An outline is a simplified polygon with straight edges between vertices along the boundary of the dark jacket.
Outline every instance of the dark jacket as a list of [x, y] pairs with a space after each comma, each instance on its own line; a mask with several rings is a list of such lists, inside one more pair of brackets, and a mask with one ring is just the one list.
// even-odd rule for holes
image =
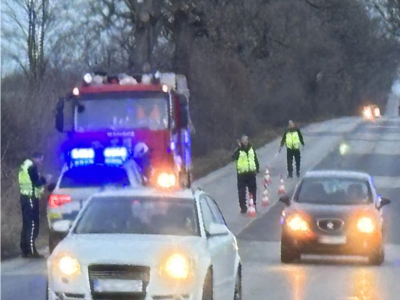
[[297, 128], [290, 129], [292, 128], [288, 128], [286, 129], [281, 141], [280, 146], [282, 147], [284, 146], [286, 141], [286, 137], [287, 133], [292, 132], [296, 132], [298, 133], [301, 144], [304, 146], [304, 142], [303, 137], [300, 130]]
[[236, 148], [233, 155], [232, 154], [232, 159], [236, 162], [239, 158], [239, 152], [241, 151], [245, 151], [247, 155], [248, 153], [248, 151], [253, 148], [254, 151], [256, 168], [257, 174], [259, 171], [259, 163], [258, 158], [256, 152], [252, 146], [251, 144], [247, 144], [249, 145], [246, 147], [243, 146], [239, 147]]
[[[35, 187], [38, 188], [43, 186], [46, 185], [46, 180], [44, 177], [40, 176], [37, 167], [34, 165], [32, 165], [32, 166], [28, 168], [28, 173], [32, 182], [32, 189], [34, 190]], [[33, 196], [36, 197], [36, 195]]]

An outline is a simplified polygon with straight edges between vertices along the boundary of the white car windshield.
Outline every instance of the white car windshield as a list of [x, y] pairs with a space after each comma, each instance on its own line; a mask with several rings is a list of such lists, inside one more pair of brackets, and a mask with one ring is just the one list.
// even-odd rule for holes
[[305, 178], [295, 196], [295, 200], [300, 203], [340, 205], [364, 204], [372, 202], [372, 196], [369, 184], [366, 180], [349, 178]]
[[194, 201], [185, 199], [167, 198], [144, 197], [140, 198], [124, 197], [111, 197], [109, 198], [96, 198], [92, 199], [78, 221], [74, 231], [75, 234], [142, 234], [165, 235], [190, 236], [199, 236], [198, 221]]

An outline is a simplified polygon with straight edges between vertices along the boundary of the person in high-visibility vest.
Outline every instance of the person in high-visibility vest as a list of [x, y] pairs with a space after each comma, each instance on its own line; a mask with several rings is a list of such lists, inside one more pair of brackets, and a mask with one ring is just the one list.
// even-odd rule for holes
[[280, 153], [283, 146], [286, 145], [287, 151], [287, 162], [288, 178], [293, 178], [293, 157], [295, 158], [296, 168], [296, 173], [297, 177], [300, 177], [300, 168], [301, 154], [300, 150], [301, 144], [304, 148], [304, 142], [303, 137], [300, 130], [296, 126], [292, 120], [290, 120], [289, 125], [282, 138], [279, 151]]
[[18, 178], [20, 190], [20, 201], [22, 212], [22, 228], [20, 246], [23, 257], [28, 257], [39, 258], [43, 256], [38, 253], [36, 249], [35, 242], [39, 232], [39, 200], [41, 197], [44, 190], [44, 186], [46, 185], [46, 179], [39, 174], [37, 167], [42, 164], [44, 156], [40, 153], [34, 153], [31, 159], [26, 159], [19, 168]]
[[257, 191], [256, 174], [259, 173], [259, 162], [257, 157], [256, 152], [250, 143], [247, 136], [243, 135], [241, 141], [237, 140], [238, 146], [234, 153], [232, 157], [236, 164], [237, 176], [237, 182], [239, 202], [240, 209], [242, 214], [247, 213], [246, 198], [246, 187], [249, 191], [253, 196], [254, 205], [256, 208], [256, 197]]

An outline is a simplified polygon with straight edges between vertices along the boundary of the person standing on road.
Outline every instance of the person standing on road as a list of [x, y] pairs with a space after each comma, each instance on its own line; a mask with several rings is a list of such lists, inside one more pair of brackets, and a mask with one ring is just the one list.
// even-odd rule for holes
[[46, 185], [46, 179], [39, 174], [38, 170], [38, 166], [42, 164], [44, 156], [43, 154], [37, 152], [33, 154], [32, 159], [26, 159], [20, 167], [18, 176], [20, 191], [20, 200], [22, 212], [22, 228], [20, 246], [23, 257], [29, 257], [38, 258], [43, 257], [36, 251], [35, 241], [39, 232], [39, 200], [44, 190], [44, 186]]
[[301, 157], [300, 146], [304, 144], [303, 137], [300, 130], [296, 126], [292, 120], [290, 120], [289, 125], [284, 134], [281, 141], [279, 152], [281, 152], [282, 147], [286, 144], [287, 152], [287, 162], [288, 178], [293, 178], [293, 157], [295, 158], [296, 168], [296, 174], [299, 179], [300, 175], [300, 165]]
[[243, 134], [241, 141], [237, 140], [238, 146], [235, 151], [232, 157], [236, 164], [237, 174], [237, 182], [239, 202], [241, 213], [243, 214], [247, 213], [246, 198], [246, 188], [248, 188], [249, 192], [253, 195], [254, 205], [256, 208], [256, 194], [257, 190], [256, 175], [259, 171], [259, 164], [257, 156], [255, 151], [249, 141], [247, 136]]

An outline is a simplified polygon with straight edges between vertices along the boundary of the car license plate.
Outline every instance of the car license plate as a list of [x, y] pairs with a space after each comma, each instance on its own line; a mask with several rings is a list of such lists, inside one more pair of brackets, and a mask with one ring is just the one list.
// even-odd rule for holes
[[323, 236], [319, 237], [319, 242], [323, 244], [328, 244], [337, 245], [346, 244], [346, 236]]
[[110, 279], [98, 279], [94, 281], [94, 285], [93, 287], [95, 292], [142, 292], [143, 290], [143, 285], [141, 280], [130, 280]]

